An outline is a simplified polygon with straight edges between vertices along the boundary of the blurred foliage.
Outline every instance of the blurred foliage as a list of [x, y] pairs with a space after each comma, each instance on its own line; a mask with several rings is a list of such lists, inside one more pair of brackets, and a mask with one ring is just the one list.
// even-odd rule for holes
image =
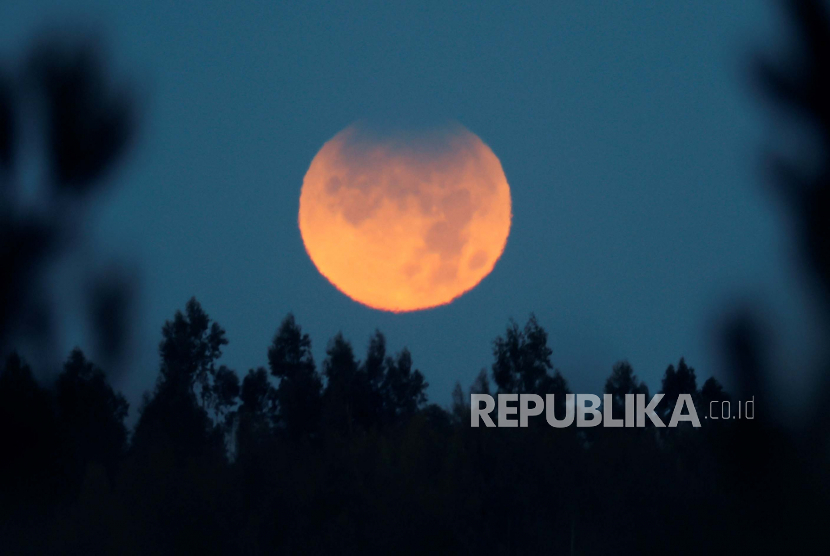
[[[125, 89], [116, 90], [112, 87], [98, 45], [46, 40], [37, 44], [19, 72], [0, 71], [0, 270], [0, 353], [5, 357], [13, 347], [23, 350], [44, 361], [58, 357], [58, 319], [55, 314], [55, 300], [48, 281], [56, 262], [67, 255], [76, 256], [72, 248], [81, 241], [86, 225], [80, 216], [92, 193], [103, 191], [108, 184], [106, 177], [122, 161], [136, 130], [135, 104]], [[104, 273], [89, 269], [85, 291], [88, 311], [85, 316], [94, 333], [98, 353], [110, 364], [125, 355], [133, 282], [109, 267]], [[43, 156], [48, 170], [33, 202], [23, 193], [32, 187], [17, 160], [24, 156], [20, 146], [42, 143], [22, 140], [23, 121], [33, 121], [42, 136]]]

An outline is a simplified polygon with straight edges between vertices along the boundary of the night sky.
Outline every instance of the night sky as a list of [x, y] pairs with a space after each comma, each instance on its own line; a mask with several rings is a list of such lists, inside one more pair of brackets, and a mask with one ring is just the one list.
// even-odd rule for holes
[[[430, 384], [430, 400], [446, 405], [456, 380], [466, 388], [492, 360], [491, 343], [513, 317], [522, 325], [532, 311], [549, 333], [554, 361], [575, 391], [599, 391], [615, 360], [628, 359], [654, 392], [667, 365], [684, 356], [701, 377], [722, 376], [714, 343], [714, 324], [740, 300], [762, 303], [790, 351], [774, 355], [792, 367], [809, 358], [805, 305], [793, 265], [786, 219], [760, 173], [761, 149], [778, 134], [745, 69], [751, 52], [774, 49], [783, 37], [780, 15], [766, 2], [434, 2], [198, 2], [58, 2], [32, 1], [0, 6], [0, 57], [15, 62], [40, 31], [80, 27], [96, 31], [106, 41], [117, 79], [132, 84], [141, 106], [141, 131], [129, 161], [110, 177], [115, 185], [94, 207], [93, 249], [137, 267], [141, 285], [133, 357], [117, 382], [134, 406], [157, 377], [160, 326], [193, 295], [229, 333], [224, 362], [241, 374], [266, 362], [266, 349], [280, 321], [290, 310], [312, 338], [316, 360], [322, 361], [327, 340], [341, 330], [362, 357], [373, 329], [384, 331], [393, 352], [407, 346]], [[504, 255], [480, 286], [449, 305], [415, 313], [391, 314], [364, 307], [341, 294], [316, 270], [304, 250], [296, 220], [302, 179], [319, 147], [348, 125], [362, 119], [400, 126], [427, 127], [457, 121], [477, 135], [499, 156], [513, 194], [513, 224]], [[70, 326], [64, 338], [67, 350], [86, 339], [82, 329]]]

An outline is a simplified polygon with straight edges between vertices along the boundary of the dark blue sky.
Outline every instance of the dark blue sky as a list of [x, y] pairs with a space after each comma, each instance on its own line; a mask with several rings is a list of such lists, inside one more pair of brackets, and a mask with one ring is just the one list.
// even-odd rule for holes
[[[781, 39], [777, 13], [768, 2], [341, 2], [143, 2], [6, 2], [0, 9], [0, 55], [11, 61], [44, 28], [74, 29], [75, 21], [104, 32], [119, 78], [132, 80], [143, 103], [142, 133], [130, 161], [113, 177], [118, 186], [96, 207], [95, 245], [101, 252], [134, 261], [141, 271], [142, 289], [136, 355], [121, 383], [132, 402], [155, 381], [160, 326], [194, 294], [227, 330], [230, 341], [224, 362], [241, 372], [266, 363], [266, 348], [280, 320], [291, 310], [312, 338], [316, 357], [321, 362], [327, 340], [341, 329], [362, 356], [373, 329], [383, 330], [393, 351], [408, 346], [430, 384], [429, 398], [444, 405], [456, 380], [466, 387], [491, 360], [491, 342], [511, 317], [523, 323], [532, 310], [549, 333], [554, 360], [576, 391], [599, 391], [614, 362], [626, 357], [654, 391], [666, 366], [684, 355], [703, 377], [719, 373], [711, 327], [736, 298], [763, 299], [788, 340], [803, 338], [802, 312], [785, 223], [773, 196], [764, 190], [759, 170], [760, 150], [772, 133], [769, 116], [749, 85], [744, 63], [754, 47], [774, 48]], [[447, 307], [401, 315], [379, 312], [350, 301], [319, 275], [305, 253], [296, 222], [301, 180], [318, 148], [343, 128], [362, 118], [419, 126], [456, 120], [481, 137], [500, 158], [513, 193], [513, 229], [501, 261], [480, 286]], [[69, 331], [66, 348], [84, 340], [82, 331]]]

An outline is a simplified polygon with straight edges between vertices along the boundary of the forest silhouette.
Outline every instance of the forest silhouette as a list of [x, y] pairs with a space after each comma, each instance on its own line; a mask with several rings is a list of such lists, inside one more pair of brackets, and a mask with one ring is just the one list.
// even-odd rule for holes
[[[708, 415], [710, 401], [755, 399], [755, 419], [704, 421], [702, 428], [550, 428], [539, 415], [525, 428], [470, 428], [469, 393], [567, 394], [567, 371], [556, 370], [546, 331], [531, 314], [524, 324], [511, 321], [492, 344], [492, 364], [467, 388], [457, 384], [448, 409], [427, 402], [425, 376], [416, 368], [417, 354], [389, 352], [380, 330], [360, 345], [338, 334], [328, 341], [323, 362], [313, 360], [312, 340], [290, 313], [277, 323], [271, 344], [262, 348], [263, 366], [242, 373], [221, 364], [222, 350], [232, 338], [194, 298], [162, 325], [156, 384], [141, 401], [135, 426], [127, 428], [128, 403], [111, 385], [106, 372], [77, 348], [67, 355], [55, 353], [55, 323], [47, 289], [51, 263], [81, 237], [83, 226], [71, 214], [91, 198], [126, 152], [137, 125], [134, 102], [111, 84], [95, 47], [45, 41], [26, 62], [22, 81], [0, 74], [0, 350], [6, 358], [0, 371], [0, 554], [418, 554], [422, 553], [563, 554], [795, 554], [825, 546], [824, 521], [830, 513], [829, 413], [821, 408], [830, 398], [830, 368], [821, 368], [814, 409], [799, 427], [786, 427], [767, 410], [774, 398], [764, 322], [749, 309], [727, 319], [720, 334], [723, 357], [733, 375], [731, 397], [713, 377], [699, 385], [694, 368], [682, 358], [666, 369], [657, 391], [665, 394], [657, 413], [669, 416], [679, 395], [691, 394], [700, 416]], [[818, 0], [787, 2], [802, 41], [790, 60], [753, 59], [752, 74], [761, 90], [779, 107], [812, 123], [823, 157], [819, 168], [768, 153], [764, 166], [797, 224], [804, 268], [830, 317], [830, 251], [830, 11]], [[36, 211], [16, 203], [11, 176], [17, 156], [18, 100], [24, 96], [38, 97], [50, 165], [48, 190]], [[102, 365], [117, 365], [129, 333], [131, 282], [117, 272], [89, 277], [87, 312]], [[603, 392], [612, 396], [615, 416], [623, 413], [625, 395], [651, 392], [625, 360], [611, 367]], [[43, 355], [30, 366], [15, 350]], [[64, 360], [59, 373], [48, 368], [57, 357]]]

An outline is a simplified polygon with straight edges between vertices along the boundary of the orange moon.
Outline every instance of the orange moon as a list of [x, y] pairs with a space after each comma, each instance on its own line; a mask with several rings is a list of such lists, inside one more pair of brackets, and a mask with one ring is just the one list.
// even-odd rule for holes
[[490, 148], [475, 135], [462, 127], [414, 136], [380, 137], [351, 125], [324, 144], [312, 161], [303, 181], [299, 210], [299, 226], [306, 251], [321, 274], [346, 296], [372, 308], [394, 312], [414, 311], [446, 304], [475, 287], [493, 269], [506, 244], [511, 224], [511, 192], [500, 162]]

